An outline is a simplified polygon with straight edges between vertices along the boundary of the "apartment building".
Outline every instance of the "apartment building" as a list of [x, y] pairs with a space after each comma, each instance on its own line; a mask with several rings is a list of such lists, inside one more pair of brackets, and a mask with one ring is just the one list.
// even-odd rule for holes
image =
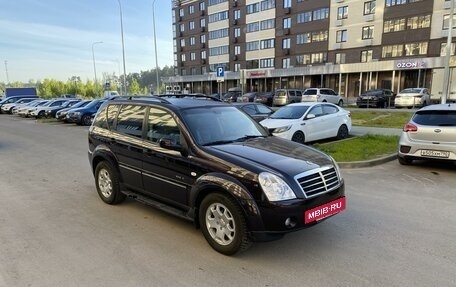
[[[404, 88], [424, 86], [431, 89], [434, 96], [439, 97], [443, 89], [443, 76], [451, 10], [451, 1], [443, 0], [180, 0], [173, 1], [173, 19], [175, 76], [164, 80], [192, 92], [212, 93], [225, 91], [229, 88], [243, 85], [243, 91], [270, 91], [281, 88], [330, 87], [346, 97], [354, 97], [371, 88], [389, 88], [396, 92]], [[452, 38], [450, 66], [455, 66], [455, 38]], [[451, 91], [456, 94], [456, 77], [450, 67]], [[222, 79], [215, 74], [216, 67], [223, 67], [225, 73]], [[456, 26], [456, 19], [453, 15], [453, 27]]]

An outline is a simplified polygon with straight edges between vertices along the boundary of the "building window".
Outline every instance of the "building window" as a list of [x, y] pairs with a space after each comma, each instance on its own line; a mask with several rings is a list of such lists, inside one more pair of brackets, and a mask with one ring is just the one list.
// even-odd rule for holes
[[203, 75], [207, 73], [207, 66], [202, 66], [201, 69], [201, 75]]
[[200, 27], [205, 27], [206, 25], [206, 23], [205, 18], [201, 18], [203, 19], [200, 19]]
[[329, 16], [329, 8], [323, 8], [316, 10], [312, 11], [308, 11], [301, 13], [297, 14], [297, 23], [304, 23], [319, 20], [327, 19]]
[[189, 43], [190, 41], [190, 46], [196, 45], [195, 44], [195, 38], [193, 35], [191, 38], [190, 36]]
[[256, 13], [260, 11], [260, 6], [258, 1], [257, 3], [251, 4], [246, 6], [246, 14], [251, 14]]
[[405, 56], [411, 56], [422, 55], [426, 55], [427, 53], [428, 43], [426, 42], [423, 42], [419, 43], [413, 43], [405, 44]]
[[234, 71], [236, 72], [240, 71], [241, 65], [239, 63], [235, 63], [237, 64], [234, 64]]
[[226, 2], [229, 0], [208, 0], [208, 6], [216, 5], [224, 2]]
[[307, 33], [297, 35], [297, 44], [299, 44], [310, 43], [311, 41], [311, 33], [309, 32]]
[[259, 31], [259, 22], [255, 22], [247, 24], [246, 31], [246, 33], [254, 32]]
[[193, 8], [195, 8], [194, 5], [191, 5], [187, 8], [189, 8], [189, 14], [193, 14], [195, 9]]
[[261, 7], [261, 11], [267, 10], [275, 8], [275, 0], [265, 0], [260, 2]]
[[224, 28], [222, 29], [210, 31], [208, 35], [209, 35], [209, 40], [217, 39], [227, 37], [229, 36], [229, 30], [228, 28]]
[[291, 28], [291, 18], [284, 18], [283, 21], [283, 26], [284, 30], [286, 28]]
[[405, 30], [405, 25], [406, 21], [403, 17], [403, 19], [399, 19], [389, 20], [384, 21], [384, 33], [394, 32], [401, 31]]
[[269, 68], [274, 67], [274, 58], [269, 58], [265, 59], [260, 59], [260, 68]]
[[362, 28], [362, 38], [363, 40], [368, 39], [373, 39], [374, 35], [374, 26], [367, 26]]
[[241, 35], [240, 30], [241, 32], [240, 28], [235, 28], [234, 31], [234, 37], [240, 37], [240, 33]]
[[282, 40], [282, 48], [285, 49], [289, 49], [291, 46], [291, 40], [290, 38], [286, 38]]
[[183, 38], [184, 39], [180, 39], [180, 47], [185, 47], [185, 39]]
[[339, 20], [343, 19], [347, 19], [348, 17], [348, 6], [342, 6], [344, 7], [339, 7], [338, 10], [337, 19]]
[[259, 41], [258, 40], [256, 41], [247, 42], [246, 44], [246, 51], [252, 51], [259, 50]]
[[282, 60], [282, 68], [283, 68], [285, 69], [290, 67], [291, 66], [290, 63], [290, 58], [285, 58], [283, 59]]
[[206, 59], [207, 58], [207, 54], [205, 50], [204, 50], [202, 51], [201, 52], [201, 56], [200, 54], [201, 59]]
[[214, 13], [208, 16], [208, 19], [209, 23], [212, 23], [224, 20], [229, 19], [228, 11], [224, 11], [220, 12]]
[[261, 40], [260, 45], [260, 49], [267, 49], [274, 48], [275, 44], [274, 46], [275, 40], [273, 39], [268, 39], [264, 40]]
[[195, 22], [194, 21], [190, 21], [189, 24], [189, 30], [194, 30], [195, 28]]
[[336, 53], [335, 62], [337, 64], [343, 64], [345, 63], [346, 55], [345, 53]]
[[292, 0], [284, 0], [283, 3], [283, 8], [290, 8], [292, 6], [291, 1]]
[[312, 32], [311, 35], [312, 35], [311, 42], [318, 42], [327, 41], [328, 39], [328, 31], [326, 30], [322, 31], [320, 31]]
[[190, 54], [190, 60], [193, 61], [196, 59], [196, 54], [197, 53], [193, 52], [191, 53]]
[[179, 16], [182, 17], [184, 16], [184, 9], [180, 8], [182, 9], [179, 9]]
[[[445, 42], [446, 43], [441, 43], [440, 55], [441, 57], [446, 56], [446, 49], [447, 43]], [[452, 43], [451, 46], [450, 51], [450, 55], [455, 55], [455, 51], [456, 45], [455, 43]]]
[[275, 19], [266, 19], [268, 20], [264, 20], [260, 22], [260, 30], [274, 29], [275, 27]]
[[184, 32], [185, 30], [185, 25], [183, 24], [181, 24], [179, 25], [180, 29], [179, 28], [180, 32]]
[[337, 43], [346, 42], [347, 40], [347, 30], [340, 30], [336, 32], [336, 41]]
[[[442, 29], [445, 30], [447, 30], [449, 27], [449, 19], [450, 21], [449, 15], [444, 15], [443, 20], [443, 25]], [[456, 14], [454, 14], [453, 17], [453, 28], [455, 28], [456, 26]]]
[[401, 57], [403, 54], [403, 45], [399, 44], [400, 45], [391, 45], [382, 47], [382, 57], [385, 58]]
[[206, 43], [206, 36], [207, 35], [204, 34], [200, 35], [200, 43]]
[[365, 51], [361, 51], [361, 55], [360, 62], [370, 62], [372, 59], [373, 50], [363, 50]]
[[241, 18], [241, 11], [239, 10], [235, 10], [234, 13], [234, 19], [236, 20]]
[[259, 61], [257, 60], [248, 60], [250, 61], [246, 61], [246, 68], [249, 69], [255, 69], [259, 68]]
[[186, 61], [186, 54], [184, 53], [182, 54], [181, 55], [181, 61], [184, 62]]
[[423, 0], [386, 0], [386, 7], [389, 7], [399, 5], [408, 4], [416, 2], [420, 2]]
[[364, 3], [364, 15], [376, 14], [375, 13], [376, 1], [369, 1]]
[[312, 64], [317, 63], [325, 63], [327, 60], [327, 53], [323, 53], [324, 52], [320, 53], [315, 53], [311, 54], [311, 62]]
[[422, 16], [419, 16], [411, 17], [407, 19], [407, 29], [415, 29], [428, 28], [430, 27], [431, 19], [431, 15], [426, 15]]
[[229, 46], [227, 45], [223, 46], [214, 47], [209, 49], [209, 56], [215, 56], [227, 54], [229, 53]]
[[240, 55], [241, 54], [241, 50], [239, 45], [236, 45], [234, 48], [234, 54], [236, 55]]
[[205, 11], [205, 2], [200, 2], [199, 5], [199, 10], [201, 11]]

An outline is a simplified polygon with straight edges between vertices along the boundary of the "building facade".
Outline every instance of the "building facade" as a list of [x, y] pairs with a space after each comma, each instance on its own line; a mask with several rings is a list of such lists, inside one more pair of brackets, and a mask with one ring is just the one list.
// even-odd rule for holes
[[[190, 92], [212, 93], [225, 92], [232, 87], [242, 86], [244, 91], [272, 91], [278, 88], [292, 88], [325, 87], [334, 89], [345, 97], [354, 97], [371, 88], [387, 88], [397, 92], [408, 87], [426, 87], [431, 89], [434, 97], [440, 97], [443, 89], [443, 77], [446, 57], [452, 1], [442, 0], [206, 0], [175, 0], [173, 4], [173, 19], [175, 76], [162, 80], [171, 85], [177, 85]], [[450, 67], [450, 91], [456, 95], [456, 80]], [[224, 78], [216, 77], [216, 67], [224, 67]], [[453, 56], [455, 51], [454, 38], [449, 51]], [[451, 56], [450, 66], [456, 63], [456, 59]], [[456, 19], [453, 15], [453, 28], [456, 24]]]

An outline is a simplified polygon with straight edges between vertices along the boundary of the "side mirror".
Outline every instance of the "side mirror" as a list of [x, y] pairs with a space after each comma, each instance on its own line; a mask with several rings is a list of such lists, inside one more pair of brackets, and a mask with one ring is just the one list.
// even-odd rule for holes
[[316, 117], [315, 114], [308, 114], [305, 119], [312, 119]]
[[160, 147], [165, 149], [172, 150], [176, 151], [183, 152], [184, 149], [183, 149], [181, 144], [177, 143], [177, 142], [174, 138], [170, 137], [164, 137], [159, 140], [159, 145]]

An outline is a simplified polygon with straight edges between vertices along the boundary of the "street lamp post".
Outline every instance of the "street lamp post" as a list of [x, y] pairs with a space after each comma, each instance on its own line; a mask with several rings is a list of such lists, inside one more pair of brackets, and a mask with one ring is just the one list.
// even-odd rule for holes
[[94, 74], [95, 84], [97, 84], [97, 80], [96, 65], [95, 57], [94, 52], [94, 47], [96, 44], [100, 44], [104, 42], [100, 41], [97, 41], [99, 42], [93, 42], [92, 45], [92, 52], [93, 60]]
[[450, 87], [449, 88], [450, 78], [450, 71], [449, 64], [451, 57], [452, 37], [453, 25], [454, 7], [455, 9], [454, 0], [451, 0], [450, 7], [451, 14], [450, 15], [449, 20], [447, 42], [445, 50], [446, 51], [445, 60], [444, 70], [443, 91], [441, 102], [443, 104], [445, 104], [449, 95], [449, 91]]
[[127, 93], [126, 76], [125, 57], [124, 39], [123, 30], [123, 24], [122, 9], [121, 2], [122, 1], [118, 0], [120, 15], [121, 36], [122, 46], [123, 65], [123, 73], [124, 73], [123, 77], [124, 95], [128, 94]]
[[159, 87], [160, 89], [159, 80], [158, 61], [157, 50], [156, 34], [155, 23], [155, 16], [154, 9], [155, 11], [154, 3], [155, 5], [155, 0], [153, 0], [152, 7], [153, 8], [152, 12], [153, 22], [154, 40], [155, 53], [156, 71], [156, 92], [157, 96], [159, 93]]

